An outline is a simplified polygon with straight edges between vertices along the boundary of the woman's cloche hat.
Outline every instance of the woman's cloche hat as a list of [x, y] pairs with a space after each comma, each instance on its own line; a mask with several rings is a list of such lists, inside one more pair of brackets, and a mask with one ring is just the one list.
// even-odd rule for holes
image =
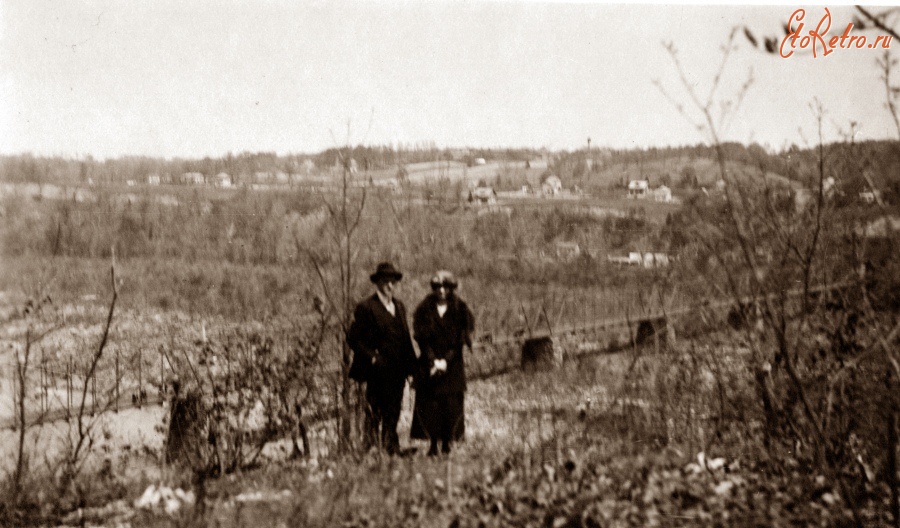
[[454, 276], [450, 271], [444, 270], [438, 270], [432, 278], [430, 282], [432, 286], [438, 286], [442, 285], [446, 286], [450, 288], [456, 288], [458, 285], [458, 283]]

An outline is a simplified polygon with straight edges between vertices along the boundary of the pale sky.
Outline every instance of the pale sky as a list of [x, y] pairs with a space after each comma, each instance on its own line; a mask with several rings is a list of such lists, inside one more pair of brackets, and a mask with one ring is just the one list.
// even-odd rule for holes
[[[355, 143], [382, 144], [432, 141], [442, 146], [579, 148], [591, 137], [592, 145], [620, 148], [693, 144], [705, 141], [652, 83], [656, 78], [678, 102], [690, 103], [662, 41], [672, 41], [679, 50], [689, 82], [705, 95], [711, 84], [729, 29], [738, 23], [750, 26], [760, 41], [766, 35], [782, 37], [781, 28], [797, 6], [725, 6], [456, 1], [384, 2], [196, 1], [99, 1], [1, 0], [0, 5], [0, 153], [108, 157], [131, 155], [202, 157], [242, 151], [313, 152], [347, 142]], [[756, 50], [739, 34], [736, 50], [727, 66], [717, 100], [731, 100], [752, 67], [754, 81], [737, 115], [724, 132], [724, 139], [779, 148], [794, 142], [804, 147], [815, 139], [815, 121], [808, 105], [817, 97], [827, 111], [826, 139], [833, 139], [853, 121], [860, 123], [859, 139], [896, 137], [875, 60], [883, 51], [840, 48], [827, 57], [812, 58], [808, 53], [785, 59]], [[832, 35], [839, 34], [852, 19], [852, 8], [832, 5]], [[807, 25], [817, 25], [825, 6], [807, 6]], [[873, 40], [882, 31], [853, 32]]]

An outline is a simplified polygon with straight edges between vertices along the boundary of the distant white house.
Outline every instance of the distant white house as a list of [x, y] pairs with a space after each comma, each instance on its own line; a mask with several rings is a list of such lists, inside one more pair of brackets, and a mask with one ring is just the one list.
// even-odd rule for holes
[[669, 256], [664, 253], [652, 253], [648, 252], [643, 254], [642, 264], [645, 268], [662, 267], [667, 267], [670, 262]]
[[868, 204], [872, 204], [881, 201], [881, 192], [878, 190], [873, 190], [867, 189], [859, 193], [859, 198], [864, 202]]
[[225, 188], [231, 187], [233, 183], [230, 175], [224, 172], [220, 172], [213, 177], [213, 182], [216, 187], [220, 187]]
[[196, 172], [187, 172], [182, 175], [181, 180], [183, 184], [201, 185], [205, 184], [205, 177], [202, 173]]
[[151, 174], [147, 176], [147, 183], [150, 185], [160, 185], [161, 181], [161, 179], [160, 175], [156, 174]]
[[475, 164], [473, 165], [484, 165], [487, 163], [486, 162], [485, 158], [475, 158], [473, 163]]
[[627, 266], [635, 266], [647, 268], [665, 267], [669, 265], [670, 259], [668, 255], [664, 253], [644, 252], [629, 252], [628, 256], [615, 256], [611, 255], [607, 257], [608, 261], [615, 264]]
[[673, 201], [673, 197], [672, 192], [670, 188], [664, 185], [663, 185], [651, 191], [653, 200], [657, 202], [670, 203]]
[[560, 179], [555, 175], [551, 174], [544, 178], [541, 184], [542, 193], [546, 196], [556, 196], [561, 192], [562, 188], [562, 183]]
[[631, 180], [628, 185], [627, 198], [632, 199], [641, 199], [646, 198], [649, 192], [649, 180]]

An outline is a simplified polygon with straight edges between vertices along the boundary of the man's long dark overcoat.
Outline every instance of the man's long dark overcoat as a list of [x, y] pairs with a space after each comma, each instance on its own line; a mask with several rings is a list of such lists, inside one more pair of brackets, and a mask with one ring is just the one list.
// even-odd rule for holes
[[415, 372], [416, 358], [407, 322], [405, 307], [401, 301], [395, 298], [395, 315], [392, 316], [378, 298], [377, 293], [357, 304], [354, 314], [354, 320], [347, 334], [347, 342], [354, 354], [349, 374], [351, 378], [358, 381], [373, 382], [403, 380]]

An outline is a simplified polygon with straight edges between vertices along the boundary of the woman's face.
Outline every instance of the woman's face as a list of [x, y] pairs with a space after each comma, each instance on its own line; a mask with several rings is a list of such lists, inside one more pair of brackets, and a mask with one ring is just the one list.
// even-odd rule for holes
[[432, 289], [436, 298], [440, 302], [444, 302], [447, 300], [449, 293], [449, 286], [442, 284], [432, 284]]

